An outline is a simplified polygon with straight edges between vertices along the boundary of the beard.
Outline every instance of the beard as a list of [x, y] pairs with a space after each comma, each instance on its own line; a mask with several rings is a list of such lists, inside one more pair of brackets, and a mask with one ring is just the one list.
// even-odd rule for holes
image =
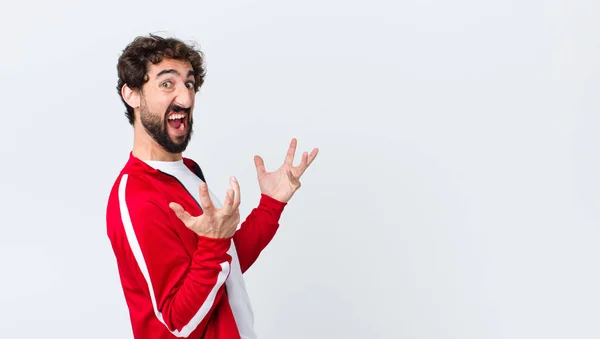
[[[185, 109], [177, 105], [170, 105], [165, 112], [162, 118], [157, 114], [150, 112], [143, 98], [140, 110], [140, 118], [142, 125], [146, 131], [157, 143], [161, 147], [167, 152], [173, 154], [182, 153], [187, 147], [193, 134], [192, 124], [194, 123], [190, 113], [191, 109]], [[175, 141], [169, 136], [167, 127], [168, 125], [167, 116], [171, 111], [178, 112], [186, 112], [186, 121], [187, 133], [182, 136], [178, 136]]]

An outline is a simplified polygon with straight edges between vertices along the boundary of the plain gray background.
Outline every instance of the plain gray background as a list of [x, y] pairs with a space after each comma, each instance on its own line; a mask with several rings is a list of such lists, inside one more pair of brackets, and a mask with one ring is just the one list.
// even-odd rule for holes
[[107, 195], [132, 146], [132, 134], [115, 88], [117, 57], [133, 37], [153, 32], [197, 42], [206, 55], [208, 76], [196, 102], [194, 138], [186, 154], [201, 163], [212, 189], [223, 197], [231, 174], [241, 181], [243, 216], [258, 203], [259, 193], [252, 156], [260, 153], [270, 171], [280, 166], [291, 137], [299, 138], [299, 153], [319, 146], [320, 154], [302, 179], [303, 185], [283, 214], [279, 233], [245, 277], [255, 311], [257, 331], [261, 338], [366, 338], [463, 339], [600, 338], [600, 115], [600, 44], [598, 40], [600, 5], [596, 0], [396, 1], [129, 1], [87, 2], [2, 0], [0, 11], [2, 112], [0, 198], [0, 338], [132, 338], [114, 257], [104, 228]]

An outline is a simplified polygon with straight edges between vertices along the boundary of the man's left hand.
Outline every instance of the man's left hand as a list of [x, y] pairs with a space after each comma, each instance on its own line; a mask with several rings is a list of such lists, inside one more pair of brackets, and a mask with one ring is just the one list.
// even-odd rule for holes
[[260, 156], [255, 155], [254, 160], [257, 171], [259, 186], [262, 194], [268, 195], [272, 198], [282, 202], [287, 203], [293, 195], [301, 186], [300, 179], [302, 175], [318, 154], [318, 149], [314, 148], [310, 154], [303, 152], [301, 161], [298, 166], [294, 166], [293, 162], [296, 150], [297, 140], [293, 138], [282, 166], [275, 171], [271, 172], [266, 171], [263, 160]]

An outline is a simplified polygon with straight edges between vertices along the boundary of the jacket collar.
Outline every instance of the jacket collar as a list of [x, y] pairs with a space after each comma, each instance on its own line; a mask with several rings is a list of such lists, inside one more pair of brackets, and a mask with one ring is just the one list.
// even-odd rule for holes
[[[129, 158], [123, 170], [127, 172], [131, 172], [140, 171], [149, 173], [151, 174], [160, 175], [164, 174], [162, 172], [154, 168], [138, 158], [133, 155], [132, 150], [129, 153]], [[183, 157], [184, 164], [204, 181], [205, 179], [203, 174], [199, 166], [196, 162], [189, 158]]]

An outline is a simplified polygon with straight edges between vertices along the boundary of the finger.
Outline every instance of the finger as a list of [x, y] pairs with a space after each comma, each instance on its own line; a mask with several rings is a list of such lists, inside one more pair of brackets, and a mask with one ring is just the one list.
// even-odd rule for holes
[[234, 221], [235, 219], [236, 228], [237, 230], [237, 225], [239, 225], [241, 218], [240, 220], [240, 215], [239, 210], [240, 209], [236, 210], [234, 217], [235, 218]]
[[298, 169], [298, 177], [302, 176], [302, 175], [308, 166], [308, 154], [307, 152], [303, 152], [300, 164], [295, 168]]
[[200, 183], [200, 199], [201, 205], [205, 214], [212, 213], [213, 213], [215, 208], [210, 198], [207, 185], [205, 182], [201, 182], [203, 183]]
[[[307, 152], [303, 153], [301, 164], [298, 166], [299, 172], [298, 178], [302, 176], [303, 174], [310, 165], [312, 162], [316, 157], [318, 153], [318, 148], [314, 148], [309, 156]], [[305, 156], [306, 154], [306, 158], [305, 160]]]
[[180, 220], [186, 225], [188, 225], [193, 222], [194, 217], [190, 215], [187, 211], [185, 211], [183, 207], [177, 203], [173, 202], [172, 201], [169, 205], [169, 206], [175, 213]]
[[257, 174], [259, 177], [265, 174], [266, 174], [266, 172], [263, 159], [260, 156], [256, 155], [254, 157], [255, 167], [256, 165]]
[[228, 215], [232, 213], [233, 207], [234, 194], [234, 190], [232, 189], [228, 189], [226, 193], [226, 197], [222, 209], [224, 213]]
[[233, 200], [233, 208], [236, 209], [239, 207], [241, 199], [241, 195], [240, 188], [239, 184], [234, 175], [230, 179], [231, 185], [233, 189], [234, 193]]
[[308, 154], [307, 152], [303, 152], [300, 165], [304, 165], [305, 167], [308, 166]]
[[308, 157], [308, 161], [307, 166], [308, 167], [316, 157], [318, 154], [319, 150], [318, 148], [314, 148]]
[[297, 142], [296, 138], [293, 138], [290, 144], [290, 146], [286, 155], [285, 161], [284, 162], [289, 164], [293, 166], [293, 162], [296, 149]]
[[294, 177], [290, 169], [289, 168], [286, 172], [289, 180], [293, 187], [297, 189], [298, 188], [302, 185], [300, 183], [298, 179], [299, 178]]

